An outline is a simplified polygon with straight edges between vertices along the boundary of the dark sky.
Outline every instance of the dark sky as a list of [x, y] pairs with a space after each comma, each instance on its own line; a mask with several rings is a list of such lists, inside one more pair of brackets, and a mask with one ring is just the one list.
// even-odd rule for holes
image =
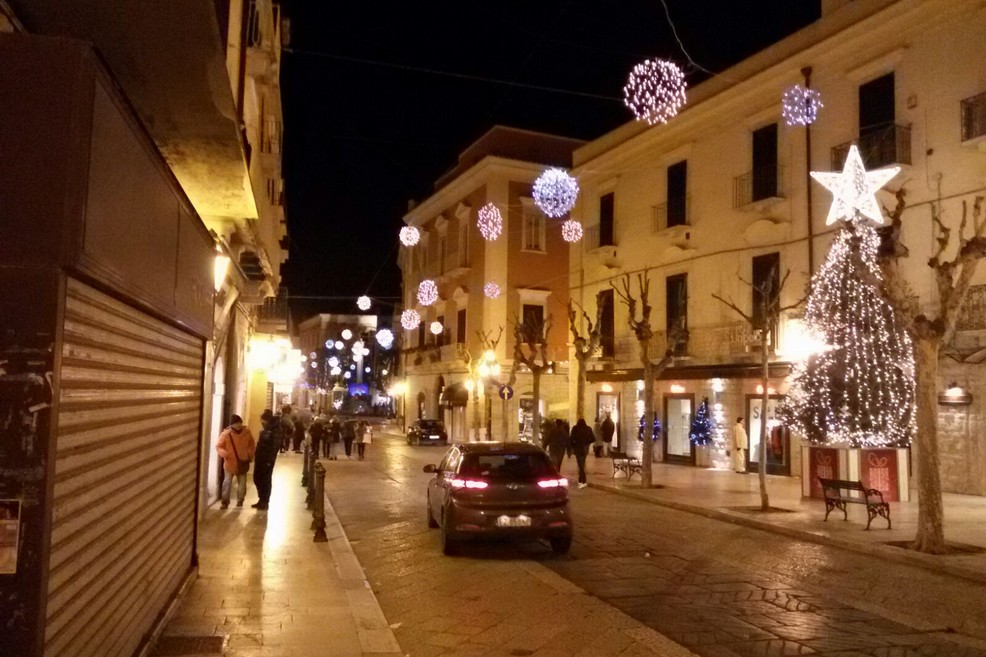
[[[343, 297], [336, 311], [355, 311], [353, 300], [359, 293], [381, 298], [399, 295], [396, 237], [408, 200], [428, 197], [435, 179], [454, 165], [460, 151], [496, 123], [591, 140], [633, 118], [621, 102], [623, 84], [632, 65], [648, 57], [670, 57], [686, 70], [690, 86], [709, 77], [691, 65], [674, 37], [660, 0], [572, 0], [376, 2], [327, 2], [323, 0], [287, 0], [282, 4], [291, 20], [291, 43], [283, 56], [281, 77], [285, 119], [285, 174], [291, 251], [283, 276], [291, 295]], [[718, 72], [818, 18], [819, 0], [738, 1], [734, 0], [666, 0], [673, 23], [692, 61], [706, 69]], [[294, 305], [296, 317], [315, 310], [317, 302]]]

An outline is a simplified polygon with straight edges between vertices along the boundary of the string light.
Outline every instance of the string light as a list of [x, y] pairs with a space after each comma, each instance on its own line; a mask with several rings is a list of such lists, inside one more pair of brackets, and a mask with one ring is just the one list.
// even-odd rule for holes
[[404, 329], [409, 330], [417, 329], [421, 322], [421, 318], [419, 313], [412, 309], [407, 309], [402, 312], [401, 319], [401, 324]]
[[841, 219], [854, 220], [859, 213], [879, 224], [883, 223], [880, 205], [875, 196], [876, 192], [900, 172], [900, 167], [889, 167], [870, 171], [866, 171], [856, 145], [852, 144], [842, 172], [810, 172], [813, 178], [832, 192], [833, 200], [825, 225], [830, 225]]
[[490, 201], [479, 209], [477, 215], [477, 226], [483, 238], [489, 241], [494, 241], [499, 237], [502, 232], [503, 226], [502, 216], [499, 209]]
[[371, 300], [368, 296], [364, 295], [357, 298], [356, 304], [359, 309], [363, 311], [369, 310], [372, 304]]
[[534, 182], [532, 192], [533, 199], [538, 208], [546, 215], [553, 218], [561, 218], [573, 208], [576, 202], [579, 190], [578, 183], [576, 179], [563, 170], [556, 168], [549, 168], [540, 175]]
[[401, 228], [399, 235], [401, 243], [405, 246], [410, 247], [416, 245], [420, 240], [420, 232], [418, 228], [413, 226], [406, 226]]
[[815, 90], [799, 85], [795, 85], [784, 92], [782, 96], [782, 116], [788, 126], [799, 125], [805, 126], [813, 124], [816, 120], [820, 109], [824, 107], [819, 93]]
[[646, 121], [650, 125], [665, 123], [676, 115], [686, 101], [686, 85], [684, 75], [680, 68], [671, 61], [656, 59], [648, 59], [634, 66], [624, 87], [624, 103], [634, 114], [638, 120]]
[[430, 325], [430, 332], [434, 335], [439, 335], [444, 331], [443, 327], [441, 323], [437, 321], [433, 321]]
[[382, 329], [376, 332], [376, 339], [379, 345], [384, 349], [390, 349], [394, 341], [394, 336], [391, 330], [387, 329]]
[[419, 283], [417, 294], [417, 298], [420, 303], [425, 306], [430, 306], [437, 302], [439, 295], [438, 287], [434, 280], [430, 279], [425, 279]]
[[501, 289], [497, 283], [491, 281], [486, 283], [485, 284], [483, 290], [486, 297], [491, 299], [495, 299], [499, 297], [501, 293]]
[[568, 219], [562, 225], [561, 232], [563, 240], [568, 243], [574, 243], [580, 241], [583, 236], [583, 229], [581, 224], [578, 220]]

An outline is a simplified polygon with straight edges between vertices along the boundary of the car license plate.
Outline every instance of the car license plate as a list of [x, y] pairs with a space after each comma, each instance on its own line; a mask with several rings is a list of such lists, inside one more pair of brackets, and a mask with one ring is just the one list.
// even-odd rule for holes
[[531, 518], [525, 515], [513, 516], [502, 515], [497, 518], [497, 527], [531, 527]]
[[429, 439], [434, 440], [439, 440], [441, 436], [437, 435], [429, 435]]

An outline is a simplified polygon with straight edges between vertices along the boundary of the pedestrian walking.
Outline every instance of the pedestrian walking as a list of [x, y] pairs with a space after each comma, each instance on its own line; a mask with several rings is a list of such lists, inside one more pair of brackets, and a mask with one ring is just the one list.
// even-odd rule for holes
[[603, 441], [601, 431], [601, 423], [598, 417], [597, 417], [592, 428], [594, 437], [593, 450], [594, 457], [598, 458], [602, 457], [605, 443]]
[[746, 451], [748, 448], [748, 436], [743, 424], [743, 417], [737, 419], [733, 429], [733, 446], [733, 465], [735, 472], [746, 474]]
[[342, 442], [340, 422], [334, 417], [330, 420], [327, 432], [328, 436], [329, 450], [329, 460], [337, 460], [342, 450], [343, 442]]
[[554, 423], [547, 433], [547, 438], [545, 448], [548, 453], [550, 458], [556, 469], [560, 471], [562, 462], [570, 443], [570, 439], [563, 420], [557, 418]]
[[365, 455], [366, 446], [372, 442], [372, 426], [367, 422], [364, 421], [359, 424], [357, 431], [357, 452], [359, 460], [363, 460]]
[[586, 463], [589, 447], [594, 442], [595, 438], [592, 430], [586, 423], [584, 418], [580, 417], [571, 432], [571, 441], [572, 447], [578, 468], [578, 484], [579, 488], [587, 488]]
[[290, 448], [293, 435], [294, 423], [292, 415], [292, 409], [290, 405], [284, 405], [281, 410], [280, 419], [282, 430], [282, 439], [281, 452], [287, 452]]
[[282, 442], [282, 434], [280, 422], [270, 409], [265, 409], [261, 416], [262, 428], [256, 449], [253, 479], [258, 495], [258, 502], [251, 506], [257, 510], [268, 510], [272, 486], [272, 475], [274, 467]]
[[345, 454], [347, 458], [352, 458], [352, 446], [355, 440], [355, 420], [347, 420], [342, 425], [341, 429], [344, 446]]
[[246, 492], [246, 477], [255, 454], [256, 444], [252, 432], [243, 422], [241, 417], [234, 414], [231, 418], [230, 425], [221, 433], [216, 446], [217, 453], [224, 459], [224, 477], [221, 488], [221, 509], [227, 509], [230, 501], [232, 482], [235, 477], [237, 484], [237, 506], [242, 507]]
[[301, 453], [302, 444], [304, 443], [306, 435], [306, 428], [302, 417], [296, 416], [294, 419], [293, 436], [292, 441], [293, 453]]
[[614, 437], [616, 427], [614, 421], [612, 420], [611, 413], [607, 412], [600, 426], [601, 438], [608, 451], [609, 449]]

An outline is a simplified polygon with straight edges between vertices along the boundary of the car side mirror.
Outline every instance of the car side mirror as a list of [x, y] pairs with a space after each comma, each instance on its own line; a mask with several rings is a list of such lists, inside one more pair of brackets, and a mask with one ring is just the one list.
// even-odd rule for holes
[[428, 464], [423, 467], [423, 472], [426, 473], [434, 473], [438, 472], [437, 466], [434, 464]]

